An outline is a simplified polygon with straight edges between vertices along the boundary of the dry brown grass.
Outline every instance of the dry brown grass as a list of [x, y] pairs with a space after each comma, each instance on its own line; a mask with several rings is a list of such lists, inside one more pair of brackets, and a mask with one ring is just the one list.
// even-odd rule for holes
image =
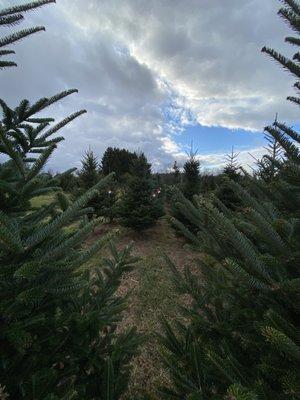
[[[132, 362], [132, 374], [128, 391], [124, 398], [127, 400], [147, 394], [151, 400], [159, 399], [157, 388], [161, 385], [168, 383], [168, 375], [161, 362], [161, 349], [156, 335], [161, 332], [161, 318], [164, 317], [170, 321], [179, 315], [178, 305], [179, 298], [172, 285], [172, 281], [170, 272], [163, 257], [163, 252], [167, 253], [181, 270], [185, 265], [191, 263], [196, 256], [184, 247], [184, 241], [176, 236], [166, 220], [162, 218], [154, 227], [142, 233], [136, 233], [132, 231], [121, 229], [117, 242], [117, 247], [121, 248], [130, 242], [134, 241], [133, 253], [141, 259], [134, 270], [124, 276], [118, 293], [124, 295], [128, 294], [128, 307], [124, 314], [123, 321], [119, 327], [120, 331], [132, 326], [136, 326], [139, 332], [146, 336], [147, 340], [143, 346], [140, 353]], [[109, 227], [102, 227], [100, 230], [96, 230], [91, 241], [106, 231]], [[184, 299], [180, 299], [181, 304]]]

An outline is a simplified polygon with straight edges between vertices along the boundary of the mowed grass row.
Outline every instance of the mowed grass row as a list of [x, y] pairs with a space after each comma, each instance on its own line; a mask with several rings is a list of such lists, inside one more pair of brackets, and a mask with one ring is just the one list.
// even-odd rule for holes
[[[139, 260], [132, 271], [124, 275], [120, 289], [119, 294], [127, 297], [128, 308], [124, 312], [124, 317], [119, 329], [124, 330], [129, 327], [136, 326], [138, 331], [144, 335], [146, 339], [140, 353], [132, 362], [132, 373], [128, 390], [123, 400], [142, 397], [151, 400], [158, 400], [157, 389], [162, 385], [168, 382], [168, 375], [166, 369], [162, 364], [161, 357], [162, 348], [159, 342], [158, 336], [161, 331], [161, 322], [163, 318], [171, 321], [179, 316], [182, 303], [173, 286], [171, 274], [164, 259], [164, 253], [168, 254], [180, 268], [192, 261], [195, 255], [184, 248], [184, 241], [176, 236], [166, 217], [163, 217], [154, 227], [140, 234], [136, 233], [131, 230], [115, 225], [102, 225], [96, 228], [92, 236], [87, 239], [88, 245], [113, 228], [117, 233], [114, 240], [119, 250], [133, 241], [133, 253]], [[104, 249], [98, 252], [84, 267], [90, 268], [101, 266], [101, 257], [109, 255], [108, 250]], [[54, 198], [55, 194], [40, 196], [33, 200], [32, 205], [36, 207], [49, 204]], [[76, 229], [76, 225], [72, 224], [70, 229]]]

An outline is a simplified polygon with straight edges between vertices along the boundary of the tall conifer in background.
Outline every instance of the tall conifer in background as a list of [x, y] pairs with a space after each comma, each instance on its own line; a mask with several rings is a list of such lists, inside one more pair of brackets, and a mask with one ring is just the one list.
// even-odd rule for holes
[[163, 201], [161, 193], [155, 190], [151, 175], [151, 164], [149, 164], [144, 154], [140, 154], [137, 159], [132, 162], [131, 174], [128, 178], [126, 187], [119, 206], [119, 211], [120, 223], [124, 226], [129, 227], [137, 231], [141, 231], [150, 227], [164, 214], [163, 207]]
[[[130, 256], [128, 248], [119, 253], [111, 244], [112, 258], [96, 262], [95, 268], [83, 272], [82, 268], [111, 238], [111, 234], [101, 237], [91, 245], [83, 248], [81, 244], [99, 221], [87, 222], [81, 218], [91, 211], [84, 206], [110, 181], [111, 176], [106, 177], [71, 203], [57, 185], [57, 180], [41, 172], [62, 138], [54, 136], [59, 130], [87, 111], [81, 110], [53, 125], [53, 119], [38, 114], [77, 90], [69, 90], [48, 98], [42, 98], [32, 105], [25, 99], [14, 110], [0, 99], [3, 115], [0, 123], [0, 150], [7, 160], [0, 165], [0, 391], [2, 398], [17, 399], [57, 400], [66, 399], [118, 399], [125, 390], [129, 373], [128, 365], [131, 357], [136, 351], [139, 340], [133, 328], [121, 334], [116, 333], [117, 322], [124, 307], [124, 301], [115, 294], [123, 272], [130, 269], [134, 261]], [[50, 2], [37, 1], [26, 6], [14, 7], [1, 13], [2, 25], [4, 16], [29, 10]], [[30, 201], [39, 195], [58, 192], [49, 205], [35, 208]], [[69, 228], [74, 221], [81, 222], [76, 230]], [[9, 40], [0, 39], [0, 43], [12, 43], [13, 37]], [[4, 22], [12, 23], [17, 20], [12, 18]]]
[[98, 161], [96, 157], [91, 149], [89, 149], [85, 154], [83, 159], [81, 162], [82, 166], [81, 169], [78, 174], [80, 186], [86, 190], [92, 187], [97, 184], [100, 179], [99, 169], [99, 165]]
[[240, 165], [238, 161], [239, 153], [235, 153], [234, 150], [233, 146], [231, 152], [232, 153], [227, 154], [226, 156], [226, 160], [227, 162], [223, 172], [226, 176], [234, 180], [238, 179], [238, 178], [240, 175]]
[[180, 170], [178, 166], [177, 161], [175, 160], [172, 168], [173, 172], [174, 181], [174, 185], [178, 185], [180, 182]]
[[[81, 163], [82, 165], [80, 170], [78, 174], [77, 184], [73, 190], [75, 197], [85, 192], [89, 189], [96, 185], [100, 180], [99, 164], [96, 157], [91, 149], [87, 150]], [[96, 196], [88, 202], [88, 206], [91, 207], [91, 213], [88, 214], [88, 217], [91, 219], [94, 214], [98, 215], [98, 207], [99, 203], [98, 196]]]
[[[100, 166], [96, 157], [90, 148], [86, 153], [82, 161], [82, 167], [78, 174], [77, 184], [75, 187], [74, 193], [77, 195], [82, 193], [91, 188], [99, 182], [102, 177]], [[88, 215], [90, 219], [94, 215], [98, 217], [104, 217], [111, 221], [115, 216], [116, 190], [116, 184], [115, 180], [111, 180], [110, 185], [98, 191], [98, 194], [93, 199], [89, 201], [88, 206], [92, 208], [92, 212]]]
[[[197, 196], [193, 204], [182, 197], [179, 206], [181, 211], [198, 229], [197, 233], [190, 232], [185, 226], [177, 224], [201, 253], [201, 270], [198, 274], [195, 267], [186, 269], [182, 274], [168, 258], [168, 263], [173, 273], [175, 284], [180, 293], [189, 295], [192, 305], [185, 310], [191, 323], [184, 325], [178, 321], [175, 327], [165, 321], [165, 335], [161, 338], [166, 350], [164, 360], [170, 373], [172, 384], [161, 389], [161, 397], [168, 399], [198, 399], [267, 400], [271, 399], [286, 400], [300, 399], [300, 383], [299, 363], [300, 357], [299, 316], [299, 198], [300, 176], [299, 134], [284, 124], [276, 122], [265, 130], [281, 147], [286, 156], [280, 166], [275, 159], [273, 165], [279, 168], [276, 180], [271, 182], [249, 176], [240, 183], [228, 178], [228, 185], [240, 200], [239, 211], [230, 210], [221, 200], [213, 196], [209, 201]], [[285, 8], [280, 10], [280, 15], [290, 22], [292, 28], [299, 33], [300, 5], [298, 1], [284, 0]], [[294, 56], [295, 62], [288, 61], [273, 50], [264, 50], [299, 77], [298, 55]], [[286, 40], [294, 45], [300, 45], [300, 40], [298, 36]], [[294, 103], [299, 104], [296, 98], [290, 98]]]
[[199, 194], [200, 190], [200, 163], [196, 156], [197, 152], [195, 152], [191, 149], [188, 160], [185, 163], [183, 167], [183, 180], [184, 178], [183, 187], [183, 193], [187, 199], [191, 200], [195, 194]]
[[231, 152], [225, 156], [227, 162], [221, 175], [219, 184], [217, 189], [215, 192], [216, 196], [222, 201], [224, 205], [230, 209], [235, 209], [240, 206], [240, 200], [234, 192], [228, 183], [228, 178], [237, 182], [241, 182], [242, 178], [241, 173], [241, 166], [238, 161], [239, 153], [235, 153], [233, 146]]
[[265, 138], [267, 142], [267, 146], [265, 146], [266, 154], [259, 160], [255, 158], [257, 170], [255, 170], [255, 175], [260, 179], [266, 182], [270, 183], [274, 181], [279, 175], [284, 159], [283, 154], [283, 150], [280, 144], [275, 138], [266, 131]]

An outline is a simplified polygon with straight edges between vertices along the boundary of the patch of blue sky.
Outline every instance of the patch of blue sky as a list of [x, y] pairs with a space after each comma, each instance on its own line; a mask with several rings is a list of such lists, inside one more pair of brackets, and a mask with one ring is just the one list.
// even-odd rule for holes
[[230, 152], [233, 146], [236, 151], [241, 151], [263, 146], [265, 143], [263, 131], [259, 132], [248, 131], [240, 129], [230, 129], [222, 127], [208, 127], [197, 124], [195, 125], [186, 126], [180, 135], [172, 137], [181, 148], [188, 149], [193, 142], [193, 149], [198, 149], [198, 154], [217, 153], [225, 153]]

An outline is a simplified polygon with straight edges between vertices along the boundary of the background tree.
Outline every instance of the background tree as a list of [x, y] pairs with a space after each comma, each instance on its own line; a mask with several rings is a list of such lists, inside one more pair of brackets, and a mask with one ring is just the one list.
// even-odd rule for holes
[[65, 192], [71, 194], [78, 188], [78, 178], [76, 174], [75, 175], [76, 168], [72, 168], [68, 173], [69, 174], [63, 173], [58, 173], [54, 176], [57, 181], [58, 186]]
[[149, 164], [144, 154], [142, 153], [132, 162], [131, 175], [128, 177], [125, 191], [120, 202], [118, 214], [120, 218], [120, 223], [124, 226], [132, 228], [135, 230], [140, 231], [148, 228], [154, 224], [164, 213], [163, 208], [163, 201], [161, 194], [154, 190], [154, 187], [151, 175], [151, 164]]
[[225, 167], [224, 168], [223, 173], [230, 178], [234, 180], [236, 180], [239, 178], [240, 174], [240, 167], [241, 167], [238, 161], [239, 153], [235, 153], [234, 151], [234, 147], [232, 147], [231, 153], [226, 155], [226, 160], [227, 162]]
[[[108, 187], [99, 190], [97, 196], [94, 197], [88, 204], [93, 210], [89, 216], [90, 218], [94, 215], [98, 217], [104, 217], [111, 221], [115, 216], [115, 208], [117, 189], [116, 182], [112, 179]], [[82, 162], [82, 167], [78, 174], [78, 180], [76, 188], [74, 193], [77, 195], [86, 191], [91, 188], [99, 182], [101, 178], [100, 166], [96, 157], [90, 148], [86, 153]]]
[[126, 174], [130, 173], [132, 166], [132, 162], [138, 158], [136, 153], [133, 153], [125, 149], [123, 149], [108, 147], [103, 155], [101, 163], [101, 168], [102, 172], [105, 176], [113, 172], [115, 173], [118, 180], [122, 180], [122, 178]]
[[[177, 329], [165, 322], [165, 334], [162, 339], [167, 351], [165, 362], [172, 380], [172, 385], [161, 390], [166, 399], [263, 399], [298, 399], [300, 378], [298, 366], [300, 350], [299, 333], [299, 253], [299, 192], [300, 180], [299, 171], [300, 159], [299, 150], [300, 136], [294, 130], [277, 122], [265, 130], [282, 146], [286, 159], [281, 166], [275, 184], [248, 177], [241, 184], [229, 178], [228, 184], [240, 199], [242, 207], [237, 211], [229, 210], [224, 203], [214, 196], [210, 201], [199, 198], [194, 204], [182, 198], [180, 209], [199, 229], [196, 235], [177, 221], [173, 221], [201, 252], [201, 273], [197, 274], [195, 268], [188, 268], [182, 273], [168, 260], [169, 265], [173, 273], [175, 284], [180, 293], [188, 294], [192, 300], [191, 307], [187, 311], [190, 321], [188, 325], [177, 324]], [[300, 18], [300, 6], [298, 2], [285, 0], [287, 16]], [[277, 202], [284, 192], [285, 203]], [[298, 37], [292, 44], [300, 43]]]
[[189, 154], [189, 159], [185, 163], [183, 167], [183, 193], [187, 199], [192, 200], [195, 194], [199, 194], [200, 190], [200, 163], [196, 157], [197, 151], [194, 153], [192, 149]]
[[177, 162], [175, 159], [172, 169], [173, 171], [174, 185], [176, 185], [180, 183], [180, 171], [178, 165], [177, 166]]
[[[75, 198], [94, 186], [100, 181], [101, 177], [100, 178], [99, 165], [97, 159], [94, 154], [90, 147], [86, 152], [81, 163], [82, 165], [80, 170], [77, 175], [77, 180], [76, 185], [73, 189], [73, 194]], [[99, 216], [99, 198], [100, 197], [96, 196], [88, 202], [87, 206], [91, 208], [91, 212], [88, 214], [89, 220], [95, 215]]]
[[235, 209], [241, 205], [239, 198], [236, 194], [228, 184], [228, 178], [237, 182], [241, 182], [242, 178], [241, 173], [241, 167], [238, 161], [239, 153], [235, 153], [232, 146], [232, 152], [226, 155], [226, 159], [227, 163], [221, 175], [218, 187], [215, 192], [217, 197], [224, 203], [224, 205], [230, 209]]
[[[55, 179], [42, 172], [46, 164], [62, 137], [53, 137], [59, 130], [86, 111], [82, 110], [51, 126], [52, 118], [35, 116], [46, 108], [76, 91], [70, 90], [49, 98], [42, 98], [32, 105], [25, 99], [13, 110], [2, 99], [0, 103], [4, 115], [0, 123], [0, 152], [5, 154], [7, 161], [0, 165], [0, 329], [1, 333], [0, 358], [1, 392], [13, 399], [41, 399], [46, 400], [71, 399], [118, 399], [126, 386], [129, 371], [128, 367], [131, 356], [135, 353], [139, 339], [132, 328], [123, 334], [116, 333], [116, 325], [124, 305], [123, 300], [115, 294], [123, 272], [130, 269], [134, 261], [130, 256], [128, 248], [119, 253], [111, 245], [112, 259], [98, 260], [101, 267], [83, 272], [79, 269], [111, 239], [112, 234], [101, 237], [91, 245], [82, 247], [83, 242], [98, 221], [87, 222], [81, 218], [90, 211], [85, 206], [112, 177], [107, 177], [70, 204], [60, 189]], [[31, 200], [40, 195], [57, 192], [50, 205], [34, 208]], [[79, 225], [75, 231], [69, 226], [75, 222]]]
[[[278, 176], [282, 166], [283, 160], [283, 150], [280, 144], [277, 140], [273, 138], [274, 137], [267, 132], [265, 134], [265, 138], [267, 142], [267, 146], [265, 146], [266, 154], [259, 160], [254, 158], [256, 162], [256, 167], [255, 174], [258, 178], [266, 182], [270, 183], [274, 181]], [[275, 122], [277, 122], [277, 117]]]
[[82, 161], [81, 162], [82, 166], [81, 169], [78, 174], [78, 179], [80, 187], [86, 190], [92, 187], [97, 184], [97, 183], [100, 179], [99, 166], [99, 164], [92, 150], [90, 148], [86, 152]]

